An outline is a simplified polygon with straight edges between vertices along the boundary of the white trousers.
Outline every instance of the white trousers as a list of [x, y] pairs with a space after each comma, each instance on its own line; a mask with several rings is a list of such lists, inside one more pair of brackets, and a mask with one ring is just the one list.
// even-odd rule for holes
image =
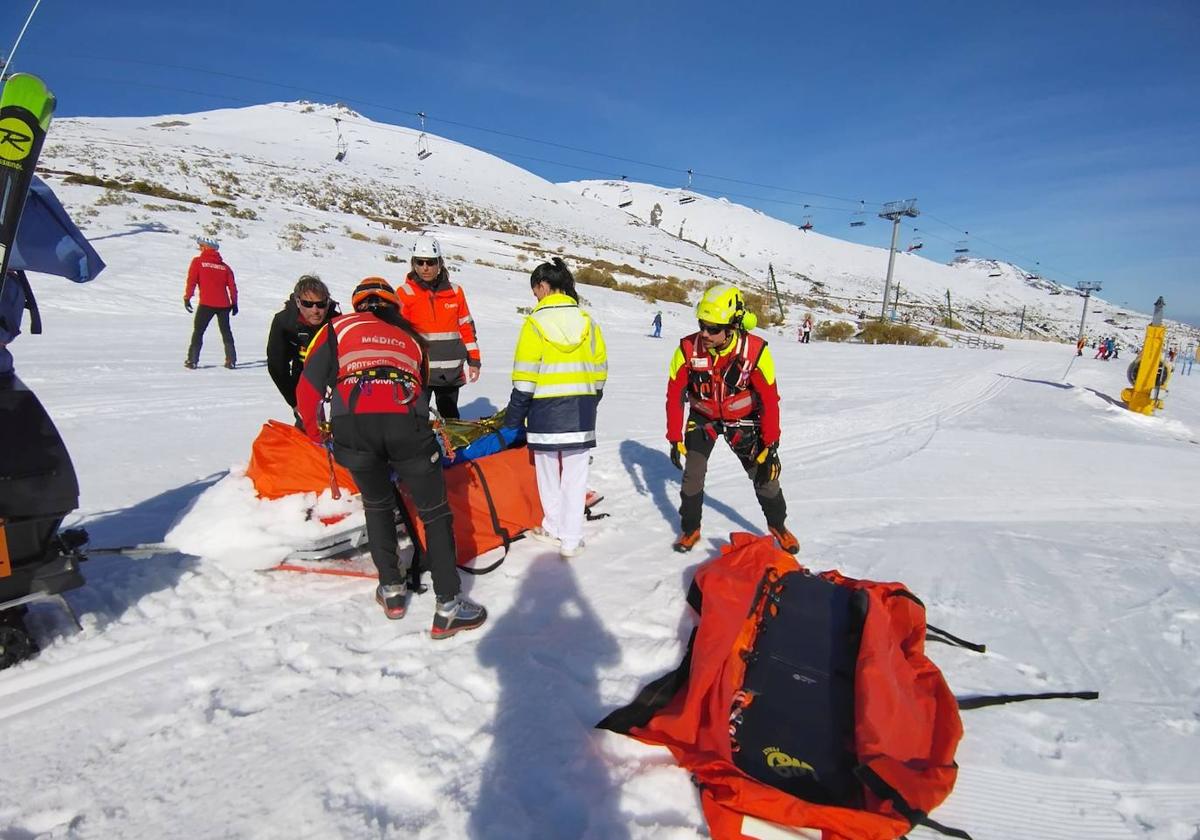
[[572, 549], [582, 543], [590, 452], [589, 448], [575, 448], [561, 451], [533, 451], [538, 490], [544, 513], [542, 528], [560, 540], [563, 549]]

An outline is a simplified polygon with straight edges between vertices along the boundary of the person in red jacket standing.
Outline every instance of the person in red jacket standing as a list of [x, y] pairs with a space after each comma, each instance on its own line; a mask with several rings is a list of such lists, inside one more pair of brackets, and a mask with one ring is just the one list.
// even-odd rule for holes
[[[782, 549], [795, 555], [799, 550], [798, 540], [786, 527], [786, 502], [779, 482], [782, 466], [777, 452], [780, 438], [780, 415], [774, 363], [765, 340], [750, 333], [758, 319], [747, 311], [742, 293], [733, 286], [715, 286], [707, 290], [697, 307], [699, 330], [681, 339], [670, 364], [666, 403], [667, 431], [672, 464], [683, 471], [680, 508], [681, 534], [674, 544], [675, 551], [688, 552], [699, 542], [706, 472], [716, 441], [723, 437], [751, 480], [770, 531]], [[683, 406], [690, 406], [685, 424]]]
[[432, 236], [420, 235], [413, 246], [411, 260], [411, 271], [397, 291], [401, 315], [414, 326], [429, 348], [429, 387], [435, 398], [437, 412], [445, 419], [456, 419], [460, 416], [458, 406], [459, 390], [465, 382], [475, 382], [479, 376], [481, 360], [474, 324], [463, 290], [457, 285], [450, 282], [440, 245]]
[[[487, 610], [460, 593], [452, 519], [438, 445], [430, 423], [426, 382], [428, 358], [412, 327], [397, 313], [397, 296], [385, 279], [370, 276], [362, 281], [351, 295], [355, 313], [333, 318], [312, 339], [296, 391], [297, 407], [305, 432], [317, 442], [331, 434], [334, 458], [350, 472], [361, 493], [370, 552], [380, 578], [375, 597], [389, 619], [401, 619], [406, 613], [408, 569], [399, 567], [393, 474], [411, 498], [425, 529], [425, 551], [438, 601], [430, 634], [437, 640], [484, 624]], [[318, 410], [324, 399], [328, 425], [320, 420]]]
[[196, 241], [200, 250], [198, 255], [192, 259], [189, 269], [184, 297], [184, 307], [189, 313], [193, 312], [191, 300], [194, 292], [199, 288], [199, 306], [195, 313], [192, 337], [184, 364], [185, 368], [196, 369], [205, 332], [212, 318], [216, 316], [224, 345], [226, 368], [233, 369], [236, 364], [236, 351], [229, 318], [238, 314], [237, 293], [234, 272], [221, 258], [218, 241], [208, 237], [198, 237]]

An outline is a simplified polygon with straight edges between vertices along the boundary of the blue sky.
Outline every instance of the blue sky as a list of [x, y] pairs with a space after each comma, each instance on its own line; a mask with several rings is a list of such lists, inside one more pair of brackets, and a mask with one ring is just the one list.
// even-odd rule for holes
[[[1161, 293], [1169, 316], [1200, 324], [1200, 2], [1057, 2], [963, 3], [788, 2], [398, 3], [379, 0], [341, 3], [211, 0], [203, 4], [108, 0], [103, 6], [45, 0], [15, 57], [14, 68], [42, 75], [60, 97], [59, 115], [149, 115], [303, 98], [345, 102], [373, 119], [414, 126], [412, 112], [426, 111], [429, 131], [494, 152], [553, 181], [615, 176], [677, 186], [695, 169], [695, 186], [796, 222], [810, 212], [818, 231], [884, 246], [891, 226], [874, 218], [863, 228], [848, 228], [853, 203], [917, 197], [924, 214], [915, 221], [930, 258], [946, 259], [967, 230], [973, 255], [1014, 260], [1060, 282], [1102, 281], [1102, 297], [1146, 311]], [[11, 0], [0, 14], [0, 49], [12, 43], [33, 1]]]

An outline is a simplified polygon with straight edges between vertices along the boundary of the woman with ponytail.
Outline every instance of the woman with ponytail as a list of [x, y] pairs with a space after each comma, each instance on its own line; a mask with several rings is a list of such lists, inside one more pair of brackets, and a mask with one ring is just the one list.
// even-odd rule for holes
[[556, 256], [551, 263], [542, 263], [531, 274], [530, 285], [537, 304], [524, 322], [516, 347], [512, 377], [513, 387], [505, 418], [506, 427], [525, 428], [528, 445], [533, 452], [539, 493], [544, 513], [543, 525], [528, 532], [535, 538], [557, 545], [564, 560], [583, 552], [583, 527], [590, 449], [596, 446], [596, 417], [607, 376], [607, 356], [601, 329], [579, 305], [574, 279], [564, 260]]

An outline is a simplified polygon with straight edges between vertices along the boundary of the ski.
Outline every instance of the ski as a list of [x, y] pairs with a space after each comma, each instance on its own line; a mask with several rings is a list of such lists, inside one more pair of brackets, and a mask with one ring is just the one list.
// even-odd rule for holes
[[16, 73], [7, 80], [0, 95], [0, 299], [3, 294], [11, 252], [37, 162], [56, 103], [55, 98], [40, 79], [30, 74]]

